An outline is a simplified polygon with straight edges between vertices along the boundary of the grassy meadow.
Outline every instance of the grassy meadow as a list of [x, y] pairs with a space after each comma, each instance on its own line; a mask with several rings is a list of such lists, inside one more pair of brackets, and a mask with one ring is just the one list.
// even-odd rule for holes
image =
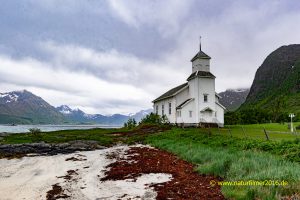
[[208, 134], [207, 130], [190, 128], [191, 129], [183, 129], [173, 128], [172, 130], [162, 133], [148, 136], [146, 142], [158, 148], [169, 151], [177, 155], [181, 158], [190, 162], [194, 163], [198, 172], [204, 174], [211, 174], [222, 177], [226, 181], [248, 181], [252, 180], [259, 181], [264, 181], [268, 180], [275, 181], [287, 181], [289, 185], [283, 186], [222, 186], [222, 191], [226, 198], [233, 199], [278, 199], [283, 196], [300, 192], [300, 140], [267, 141], [254, 139], [248, 139], [223, 135]]
[[[267, 124], [262, 124], [240, 125], [228, 125], [223, 128], [218, 129], [216, 128], [212, 128], [211, 131], [215, 134], [220, 134], [242, 138], [263, 139], [261, 140], [267, 139], [264, 130], [266, 130], [269, 140], [278, 140], [276, 141], [285, 140], [293, 140], [298, 137], [300, 137], [300, 131], [299, 129], [297, 130], [293, 133], [291, 133], [289, 128], [288, 127], [288, 123], [283, 124], [275, 123], [271, 123]], [[293, 123], [294, 128], [295, 127], [300, 126], [300, 122]]]
[[[43, 132], [34, 134], [32, 133], [25, 133], [11, 134], [3, 138], [3, 139], [0, 143], [5, 144], [10, 144], [31, 143], [40, 142], [42, 141], [48, 143], [62, 143], [77, 140], [92, 140], [96, 141], [101, 145], [107, 146], [112, 144], [114, 139], [114, 138], [111, 133], [118, 131], [120, 131], [120, 129], [100, 129], [96, 128], [98, 129], [78, 130], [65, 130], [49, 132]], [[127, 130], [123, 130], [121, 131], [125, 131]]]

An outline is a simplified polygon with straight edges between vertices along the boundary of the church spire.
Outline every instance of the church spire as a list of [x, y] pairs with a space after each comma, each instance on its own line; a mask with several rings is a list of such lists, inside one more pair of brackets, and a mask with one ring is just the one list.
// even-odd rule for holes
[[199, 48], [200, 46], [200, 52], [201, 50], [201, 35], [199, 38], [199, 44], [200, 42]]
[[203, 37], [199, 36], [199, 52], [192, 58], [191, 62], [192, 62], [197, 59], [199, 58], [200, 59], [211, 59], [208, 55], [203, 52], [201, 48], [201, 38]]

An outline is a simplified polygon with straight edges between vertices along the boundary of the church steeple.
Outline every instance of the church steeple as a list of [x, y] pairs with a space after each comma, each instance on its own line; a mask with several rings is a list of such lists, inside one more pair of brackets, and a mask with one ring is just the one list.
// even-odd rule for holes
[[200, 35], [199, 48], [199, 52], [191, 59], [192, 65], [192, 70], [193, 72], [198, 71], [210, 71], [210, 61], [211, 57], [207, 55], [207, 54], [202, 51], [201, 46], [201, 37]]
[[199, 42], [200, 43], [199, 46], [200, 46], [199, 50], [201, 51], [201, 37], [200, 35]]

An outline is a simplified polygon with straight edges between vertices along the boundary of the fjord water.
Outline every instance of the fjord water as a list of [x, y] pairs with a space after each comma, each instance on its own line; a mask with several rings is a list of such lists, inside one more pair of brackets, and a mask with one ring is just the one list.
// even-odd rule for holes
[[115, 125], [105, 125], [98, 124], [94, 125], [15, 125], [17, 126], [9, 125], [0, 125], [0, 133], [24, 133], [29, 132], [29, 129], [33, 128], [37, 128], [41, 130], [43, 132], [47, 132], [61, 130], [65, 130], [84, 129], [103, 128], [118, 128], [121, 126]]

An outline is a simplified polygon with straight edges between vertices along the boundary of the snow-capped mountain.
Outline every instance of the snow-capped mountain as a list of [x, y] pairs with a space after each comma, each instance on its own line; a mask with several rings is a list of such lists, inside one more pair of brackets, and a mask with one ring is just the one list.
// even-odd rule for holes
[[228, 89], [225, 91], [218, 94], [221, 96], [220, 103], [226, 107], [229, 111], [233, 111], [239, 108], [245, 101], [249, 92], [249, 88], [242, 88], [238, 89]]
[[56, 108], [60, 113], [68, 115], [68, 114], [72, 114], [73, 110], [71, 108], [66, 105], [61, 105], [63, 106], [60, 106]]
[[56, 108], [59, 112], [63, 114], [66, 118], [74, 123], [91, 123], [104, 124], [123, 125], [129, 118], [133, 118], [137, 121], [140, 121], [143, 117], [152, 112], [152, 109], [144, 110], [142, 110], [134, 114], [123, 115], [121, 114], [106, 115], [96, 114], [89, 114], [85, 113], [79, 109], [72, 109], [68, 106], [67, 105], [63, 105]]
[[0, 123], [16, 123], [23, 124], [23, 123], [27, 124], [31, 123], [40, 124], [65, 123], [65, 119], [63, 115], [55, 110], [56, 109], [41, 98], [25, 90], [21, 91], [16, 91], [5, 93], [0, 93]]
[[9, 103], [18, 101], [19, 96], [18, 95], [19, 93], [23, 93], [24, 91], [17, 92], [16, 90], [16, 92], [4, 93], [0, 93], [0, 99], [1, 101], [5, 101], [5, 103]]
[[143, 110], [134, 114], [130, 115], [115, 114], [113, 115], [107, 116], [99, 114], [88, 114], [79, 109], [73, 109], [66, 105], [63, 105], [56, 108], [52, 106], [41, 98], [35, 95], [28, 91], [25, 90], [21, 91], [16, 91], [4, 93], [0, 93], [0, 124], [47, 124], [80, 123], [93, 124], [118, 125], [122, 125], [130, 118], [134, 118], [138, 121], [153, 110]]

